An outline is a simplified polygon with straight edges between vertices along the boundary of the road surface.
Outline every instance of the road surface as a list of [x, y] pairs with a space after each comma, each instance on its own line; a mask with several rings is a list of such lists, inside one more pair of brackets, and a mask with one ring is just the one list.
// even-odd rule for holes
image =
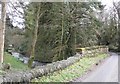
[[82, 78], [84, 79], [79, 78], [74, 81], [77, 82], [118, 82], [118, 55], [114, 53], [111, 54], [113, 55], [109, 57], [103, 64], [99, 66], [89, 74], [85, 77]]

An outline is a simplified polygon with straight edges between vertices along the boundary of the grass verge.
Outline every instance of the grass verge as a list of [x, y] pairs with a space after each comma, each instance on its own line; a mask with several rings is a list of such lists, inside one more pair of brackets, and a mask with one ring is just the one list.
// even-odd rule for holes
[[37, 79], [33, 79], [32, 82], [68, 82], [73, 79], [81, 76], [82, 75], [91, 68], [92, 65], [98, 62], [98, 61], [103, 59], [107, 57], [107, 54], [101, 54], [95, 57], [84, 57], [77, 62], [70, 66], [69, 66], [66, 68], [62, 70], [57, 71], [53, 73], [51, 73], [45, 76], [43, 76]]

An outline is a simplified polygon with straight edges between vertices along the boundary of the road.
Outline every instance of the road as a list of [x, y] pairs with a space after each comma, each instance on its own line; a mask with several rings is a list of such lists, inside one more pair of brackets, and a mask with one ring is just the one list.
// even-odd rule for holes
[[82, 78], [84, 79], [79, 78], [74, 81], [77, 82], [118, 82], [118, 55], [114, 53], [111, 54], [113, 55], [109, 57], [103, 64], [99, 66], [85, 77]]

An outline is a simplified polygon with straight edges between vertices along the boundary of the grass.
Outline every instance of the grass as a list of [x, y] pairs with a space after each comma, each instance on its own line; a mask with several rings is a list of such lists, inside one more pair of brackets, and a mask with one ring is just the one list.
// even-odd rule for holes
[[11, 68], [15, 70], [24, 70], [28, 69], [27, 65], [23, 63], [19, 60], [16, 58], [15, 58], [6, 52], [4, 54], [4, 63], [10, 63], [11, 64]]
[[5, 72], [6, 71], [0, 70], [0, 75], [3, 75]]
[[81, 59], [77, 62], [70, 66], [69, 66], [66, 68], [62, 70], [57, 71], [53, 73], [49, 74], [45, 76], [43, 76], [37, 79], [33, 79], [32, 82], [68, 82], [73, 79], [79, 77], [85, 73], [85, 72], [89, 70], [92, 65], [98, 62], [98, 60], [103, 59], [108, 55], [105, 54], [101, 54], [95, 57], [85, 57]]

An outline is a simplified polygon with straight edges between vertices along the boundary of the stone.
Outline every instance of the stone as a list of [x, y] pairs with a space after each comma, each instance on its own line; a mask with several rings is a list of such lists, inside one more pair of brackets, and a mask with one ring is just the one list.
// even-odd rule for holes
[[23, 62], [25, 60], [23, 58], [19, 58], [19, 60]]
[[4, 77], [0, 76], [0, 84], [2, 84], [3, 80], [3, 78]]
[[99, 63], [96, 63], [96, 67], [98, 64]]
[[5, 64], [4, 65], [3, 63], [2, 68], [5, 72], [5, 70], [10, 70], [11, 68], [11, 64], [9, 63]]

